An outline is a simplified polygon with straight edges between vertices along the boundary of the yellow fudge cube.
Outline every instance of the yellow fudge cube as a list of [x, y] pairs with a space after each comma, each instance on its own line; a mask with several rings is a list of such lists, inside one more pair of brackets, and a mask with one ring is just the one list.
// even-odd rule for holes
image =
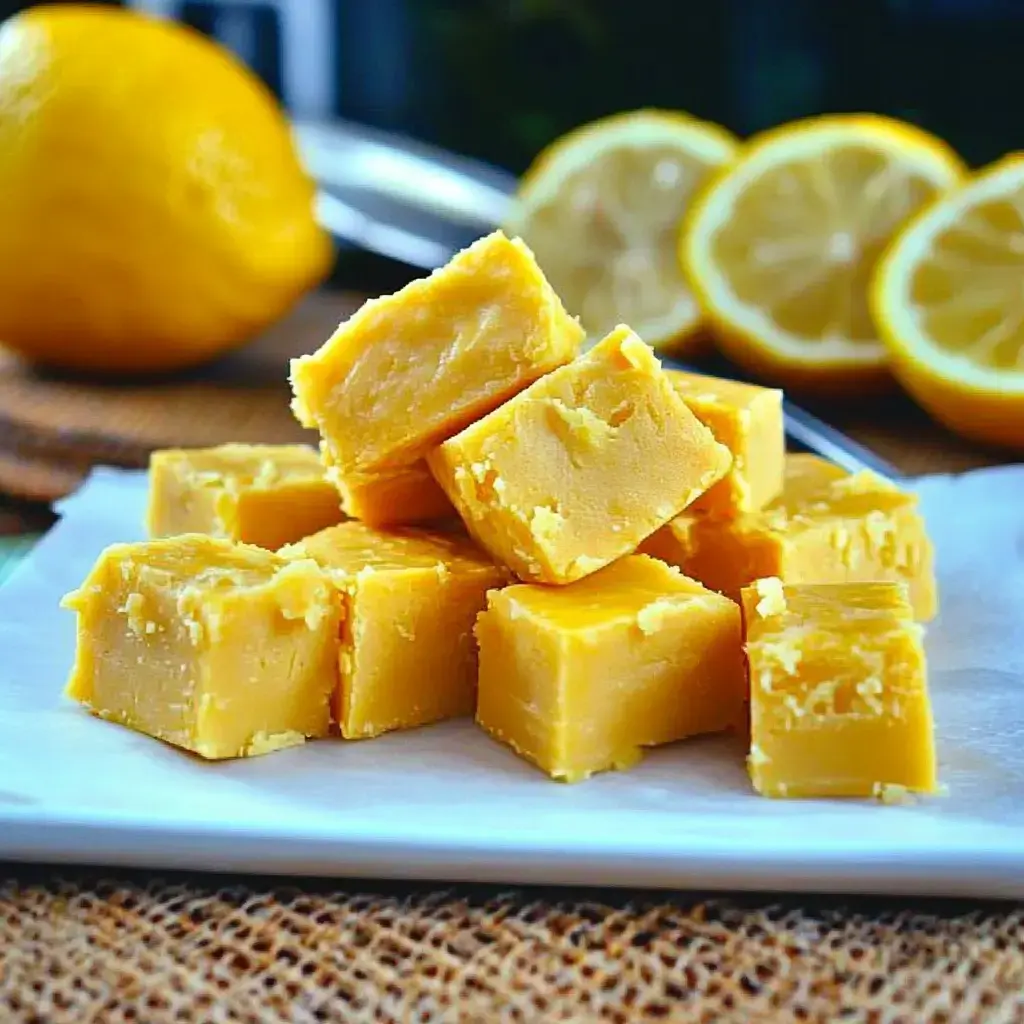
[[641, 758], [642, 748], [738, 726], [744, 717], [745, 670], [742, 657], [740, 611], [736, 604], [709, 591], [660, 562], [644, 556], [628, 556], [585, 579], [561, 588], [522, 584], [492, 592], [475, 628], [480, 647], [480, 673], [477, 720], [485, 730], [556, 779], [575, 782], [605, 769], [629, 767]]
[[524, 243], [495, 231], [455, 256], [449, 264], [391, 296], [371, 300], [345, 322], [316, 353], [292, 361], [293, 409], [301, 424], [319, 429], [331, 462], [342, 476], [405, 467], [417, 461], [430, 450], [540, 377], [574, 358], [584, 335], [581, 326], [567, 314]]
[[933, 792], [936, 788], [936, 758], [921, 627], [914, 622], [905, 584], [895, 582], [785, 585], [778, 579], [764, 579], [743, 590], [746, 653], [749, 661], [751, 737], [749, 772], [756, 791], [771, 797], [878, 797], [888, 800], [906, 791]]
[[327, 479], [315, 449], [301, 445], [265, 445], [229, 444], [205, 449], [170, 449], [153, 452], [150, 461], [150, 486], [146, 525], [151, 538], [195, 532], [256, 545], [273, 550], [343, 520], [338, 492]]
[[677, 391], [694, 414], [733, 455], [732, 465], [726, 475], [693, 503], [689, 510], [720, 518], [730, 518], [741, 512], [756, 511], [778, 496], [783, 487], [785, 446], [781, 391], [667, 368], [667, 373]]
[[783, 566], [785, 545], [771, 526], [781, 518], [772, 514], [779, 510], [794, 510], [810, 504], [814, 495], [826, 490], [830, 484], [849, 476], [845, 471], [831, 462], [811, 454], [786, 454], [784, 464], [784, 490], [761, 514], [739, 515], [730, 522], [715, 521], [713, 517], [697, 514], [690, 508], [667, 524], [642, 544], [640, 550], [679, 568], [685, 573], [737, 601], [743, 587], [760, 578], [774, 575], [789, 579], [788, 566]]
[[850, 474], [834, 463], [820, 456], [808, 453], [790, 453], [785, 456], [783, 490], [776, 504], [792, 509], [806, 504], [813, 500], [818, 493], [834, 482], [847, 478]]
[[644, 544], [642, 550], [678, 567], [707, 586], [738, 601], [740, 590], [761, 577], [778, 576], [788, 583], [821, 583], [906, 581], [916, 617], [925, 622], [936, 615], [938, 599], [932, 546], [917, 506], [917, 498], [870, 472], [851, 475], [813, 455], [788, 455], [784, 493], [763, 510], [725, 521], [684, 513]]
[[335, 717], [345, 738], [368, 738], [391, 730], [409, 728], [448, 718], [472, 714], [476, 702], [477, 652], [472, 632], [477, 613], [485, 607], [487, 590], [508, 583], [508, 573], [491, 563], [468, 538], [407, 529], [384, 532], [351, 520], [326, 530], [282, 552], [288, 557], [312, 557], [335, 583], [344, 607], [340, 655], [340, 685], [335, 697]]
[[628, 552], [694, 500], [727, 471], [731, 457], [679, 398], [650, 348], [626, 327], [620, 327], [573, 363], [551, 373], [432, 452], [427, 461], [470, 531], [486, 549], [526, 581], [564, 584], [583, 577]]
[[76, 660], [65, 692], [98, 715], [210, 759], [258, 755], [329, 733], [330, 699], [336, 682], [339, 608], [330, 582], [312, 561], [291, 562], [263, 549], [192, 533], [164, 540], [110, 546], [103, 552], [81, 587], [64, 598], [64, 606], [78, 613]]
[[328, 476], [340, 492], [343, 511], [349, 516], [374, 526], [384, 527], [429, 522], [454, 518], [456, 513], [451, 503], [431, 473], [424, 459], [410, 466], [377, 474], [355, 474], [343, 476], [328, 468]]

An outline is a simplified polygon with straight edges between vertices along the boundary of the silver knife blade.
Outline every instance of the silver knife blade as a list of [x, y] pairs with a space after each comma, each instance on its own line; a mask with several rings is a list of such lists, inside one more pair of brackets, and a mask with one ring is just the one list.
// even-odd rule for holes
[[[820, 455], [850, 473], [870, 470], [894, 482], [903, 479], [903, 475], [888, 461], [786, 398], [782, 401], [786, 437], [797, 446]], [[671, 356], [661, 355], [662, 365], [688, 372], [704, 373], [700, 368], [694, 367]]]
[[[448, 261], [455, 253], [504, 221], [517, 182], [513, 175], [488, 165], [415, 140], [344, 121], [324, 122], [296, 121], [292, 125], [302, 159], [318, 186], [316, 214], [324, 228], [340, 241], [425, 270], [433, 270]], [[895, 482], [903, 476], [892, 464], [787, 399], [783, 402], [786, 438], [852, 472], [871, 470]], [[690, 370], [685, 364], [663, 356], [664, 363]]]

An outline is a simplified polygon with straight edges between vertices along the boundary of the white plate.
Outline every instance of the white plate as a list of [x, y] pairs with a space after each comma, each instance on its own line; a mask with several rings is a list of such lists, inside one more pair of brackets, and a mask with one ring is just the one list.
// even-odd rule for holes
[[652, 752], [639, 767], [572, 786], [556, 785], [463, 721], [361, 743], [322, 742], [248, 761], [208, 764], [87, 714], [60, 696], [73, 651], [73, 615], [56, 607], [61, 594], [79, 584], [102, 545], [139, 536], [145, 480], [142, 475], [100, 470], [63, 508], [64, 518], [0, 592], [0, 858], [302, 874], [706, 888], [847, 891], [1022, 897], [1024, 891], [1024, 467], [921, 481], [920, 493], [939, 552], [944, 611], [928, 636], [945, 797], [901, 807], [866, 802], [770, 801], [753, 796], [744, 773], [741, 751], [724, 739], [698, 740]]

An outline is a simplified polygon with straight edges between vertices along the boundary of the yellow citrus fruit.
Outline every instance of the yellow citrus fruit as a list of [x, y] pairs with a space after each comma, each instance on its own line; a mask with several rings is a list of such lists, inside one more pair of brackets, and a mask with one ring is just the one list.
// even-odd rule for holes
[[69, 4], [36, 8], [4, 22], [0, 32], [0, 342], [35, 361], [71, 369], [126, 372], [172, 369], [195, 364], [239, 344], [285, 311], [329, 266], [331, 246], [313, 218], [314, 187], [301, 168], [285, 117], [266, 88], [227, 52], [185, 27], [109, 7]]
[[881, 251], [908, 216], [961, 179], [965, 169], [959, 158], [940, 140], [905, 123], [873, 115], [834, 115], [798, 121], [753, 137], [742, 149], [735, 163], [706, 188], [684, 223], [679, 242], [682, 267], [711, 324], [720, 347], [741, 366], [762, 377], [788, 387], [841, 391], [874, 385], [888, 378], [885, 349], [868, 313], [868, 281]]
[[1024, 154], [1014, 154], [977, 173], [959, 188], [932, 203], [904, 227], [878, 265], [871, 292], [872, 310], [898, 379], [936, 419], [965, 436], [985, 442], [1024, 448], [1024, 171]]
[[725, 129], [680, 113], [644, 110], [607, 117], [577, 129], [553, 143], [535, 161], [523, 179], [505, 226], [508, 233], [520, 235], [535, 253], [544, 272], [570, 312], [577, 315], [591, 340], [603, 336], [620, 323], [627, 323], [653, 347], [680, 349], [699, 336], [700, 314], [696, 303], [679, 272], [675, 250], [678, 226], [695, 193], [709, 175], [731, 160], [738, 143]]

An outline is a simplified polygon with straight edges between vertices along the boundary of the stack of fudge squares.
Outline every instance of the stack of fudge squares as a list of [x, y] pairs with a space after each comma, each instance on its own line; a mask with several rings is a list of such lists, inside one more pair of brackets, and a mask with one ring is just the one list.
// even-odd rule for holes
[[931, 549], [913, 498], [869, 472], [851, 475], [814, 456], [785, 454], [780, 391], [664, 369], [649, 347], [624, 325], [589, 348], [524, 244], [497, 232], [478, 241], [430, 276], [362, 307], [317, 351], [292, 362], [293, 410], [301, 423], [320, 432], [320, 452], [301, 446], [238, 446], [153, 453], [146, 541], [111, 546], [64, 604], [79, 613], [77, 657], [66, 692], [97, 714], [212, 759], [258, 754], [333, 734], [351, 741], [464, 715], [555, 779], [570, 781], [635, 763], [647, 747], [731, 729], [747, 739], [749, 773], [756, 791], [769, 796], [888, 796], [935, 789], [935, 756], [920, 624], [937, 608]]

